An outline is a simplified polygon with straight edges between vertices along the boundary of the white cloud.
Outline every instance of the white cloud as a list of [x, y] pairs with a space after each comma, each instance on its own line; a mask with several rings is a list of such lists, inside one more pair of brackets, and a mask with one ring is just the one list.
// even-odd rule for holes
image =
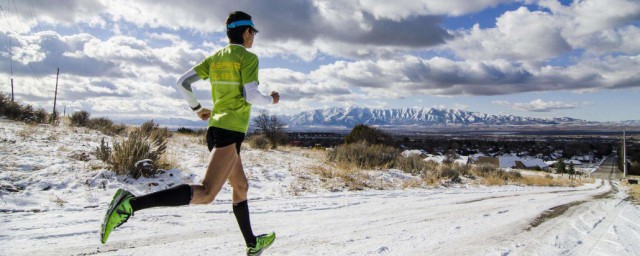
[[[254, 1], [242, 0], [230, 2], [216, 2], [215, 8], [202, 8], [211, 5], [210, 1], [189, 1], [182, 3], [166, 0], [146, 0], [136, 1], [114, 0], [65, 0], [53, 6], [38, 3], [36, 10], [40, 14], [39, 21], [57, 26], [65, 26], [71, 28], [78, 28], [78, 24], [93, 27], [110, 27], [113, 34], [126, 35], [130, 31], [123, 31], [123, 26], [132, 26], [138, 28], [149, 28], [168, 29], [172, 31], [189, 31], [208, 36], [224, 32], [224, 22], [229, 12], [236, 10], [244, 10], [253, 16], [254, 22], [261, 32], [259, 40], [265, 47], [256, 50], [269, 56], [296, 56], [306, 61], [310, 61], [321, 52], [336, 56], [361, 58], [373, 56], [384, 56], [395, 52], [428, 48], [442, 43], [451, 36], [440, 26], [441, 18], [433, 15], [440, 12], [420, 11], [407, 16], [403, 12], [412, 8], [397, 9], [394, 14], [387, 11], [385, 15], [372, 14], [357, 2], [336, 2], [320, 0], [290, 1]], [[492, 5], [500, 1], [482, 1], [486, 3], [472, 5], [478, 8]], [[24, 16], [29, 21], [27, 27], [33, 28], [36, 24], [34, 19]], [[429, 1], [426, 6], [440, 6]], [[412, 6], [412, 2], [406, 2], [402, 5]], [[69, 16], [68, 10], [75, 12]]]
[[463, 110], [469, 110], [470, 108], [470, 106], [465, 104], [455, 103], [452, 108], [452, 109]]
[[572, 103], [568, 103], [557, 101], [548, 101], [546, 102], [541, 99], [537, 99], [527, 103], [512, 103], [508, 101], [494, 101], [491, 103], [518, 110], [530, 112], [551, 112], [556, 110], [571, 109], [577, 108], [579, 104]]
[[[433, 108], [437, 109], [441, 109], [445, 110], [447, 109], [460, 110], [469, 110], [469, 105], [456, 103], [452, 105], [446, 105], [442, 104], [430, 106]], [[417, 108], [422, 107], [420, 106], [416, 106]]]
[[[130, 36], [116, 36], [103, 40], [87, 34], [64, 36], [52, 31], [43, 31], [25, 37], [13, 46], [25, 52], [15, 52], [13, 66], [16, 88], [15, 92], [18, 98], [28, 103], [49, 108], [52, 104], [55, 84], [55, 71], [59, 66], [61, 71], [58, 98], [59, 106], [68, 105], [76, 110], [82, 109], [91, 110], [97, 115], [133, 115], [149, 111], [156, 114], [167, 113], [174, 115], [178, 113], [189, 113], [186, 105], [173, 87], [174, 82], [178, 75], [206, 57], [209, 53], [202, 49], [191, 50], [193, 46], [182, 40], [173, 40], [169, 46], [152, 47], [149, 40], [143, 40]], [[197, 96], [201, 99], [211, 99], [208, 90], [197, 90]], [[0, 66], [4, 73], [9, 71], [10, 61], [1, 61]], [[7, 46], [0, 46], [3, 53], [8, 51]], [[0, 38], [6, 39], [6, 34], [0, 34]], [[29, 59], [29, 61], [20, 62], [16, 60]]]
[[362, 89], [371, 96], [382, 96], [390, 98], [399, 98], [417, 95], [502, 95], [523, 92], [560, 90], [577, 91], [588, 89], [608, 89], [636, 87], [640, 86], [640, 74], [635, 69], [640, 63], [640, 56], [622, 56], [588, 59], [574, 66], [564, 67], [545, 66], [537, 69], [504, 60], [482, 61], [454, 61], [439, 57], [424, 59], [412, 56], [403, 56], [398, 58], [383, 60], [367, 60], [350, 62], [342, 61], [323, 66], [310, 73], [310, 79], [314, 83]]
[[481, 28], [477, 25], [468, 30], [455, 31], [455, 38], [441, 48], [451, 51], [461, 58], [479, 60], [504, 59], [522, 62], [529, 65], [540, 66], [546, 61], [581, 48], [588, 53], [599, 55], [615, 53], [637, 54], [640, 50], [637, 40], [640, 36], [637, 25], [628, 25], [640, 19], [640, 2], [623, 0], [601, 0], [575, 1], [569, 6], [565, 6], [554, 0], [542, 0], [537, 2], [543, 10], [531, 11], [524, 7], [503, 14], [497, 19], [495, 28]]
[[542, 7], [548, 8], [555, 16], [565, 24], [564, 31], [566, 34], [570, 34], [574, 36], [583, 36], [609, 29], [640, 19], [640, 2], [632, 0], [599, 0], [575, 1], [569, 6], [565, 6], [554, 0], [541, 0], [537, 3]]
[[377, 18], [386, 18], [396, 20], [401, 20], [411, 16], [422, 15], [444, 15], [457, 16], [477, 12], [490, 7], [494, 7], [501, 3], [512, 2], [509, 0], [478, 0], [474, 1], [462, 0], [451, 0], [447, 1], [429, 0], [424, 0], [420, 1], [414, 0], [397, 0], [393, 1], [383, 0], [360, 0], [357, 4], [358, 9], [364, 10], [370, 13]]
[[555, 57], [572, 49], [561, 33], [562, 27], [551, 14], [540, 11], [530, 11], [525, 7], [520, 7], [519, 9], [505, 13], [497, 19], [496, 28], [483, 29], [476, 25], [470, 30], [457, 32], [455, 39], [443, 47], [450, 50], [457, 55], [466, 59], [484, 60], [499, 59], [504, 59], [522, 61], [540, 61]]
[[640, 42], [640, 27], [629, 25], [623, 27], [600, 31], [582, 38], [576, 42], [576, 45], [586, 50], [591, 55], [598, 56], [612, 54], [623, 54], [636, 55], [640, 54], [640, 48], [637, 43]]

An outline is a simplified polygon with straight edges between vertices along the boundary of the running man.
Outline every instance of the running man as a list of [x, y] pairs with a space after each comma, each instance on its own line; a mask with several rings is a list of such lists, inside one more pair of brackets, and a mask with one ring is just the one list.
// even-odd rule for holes
[[[107, 212], [101, 230], [101, 242], [105, 244], [112, 230], [128, 220], [135, 212], [152, 207], [161, 207], [180, 206], [192, 204], [207, 204], [212, 203], [227, 179], [233, 189], [233, 211], [247, 246], [247, 255], [258, 255], [275, 241], [275, 233], [255, 236], [252, 231], [247, 200], [248, 184], [240, 157], [240, 149], [249, 125], [250, 112], [252, 104], [278, 104], [280, 95], [276, 92], [271, 92], [270, 96], [262, 95], [258, 90], [258, 57], [246, 49], [252, 47], [257, 32], [249, 14], [239, 11], [230, 13], [226, 21], [228, 45], [207, 58], [180, 77], [176, 85], [183, 95], [194, 112], [203, 120], [209, 120], [207, 134], [207, 142], [210, 154], [206, 173], [201, 185], [191, 185], [183, 184], [164, 190], [141, 196], [135, 196], [126, 190], [120, 189], [116, 192]], [[200, 80], [209, 79], [212, 90], [213, 110], [203, 108], [194, 95], [191, 84]]]

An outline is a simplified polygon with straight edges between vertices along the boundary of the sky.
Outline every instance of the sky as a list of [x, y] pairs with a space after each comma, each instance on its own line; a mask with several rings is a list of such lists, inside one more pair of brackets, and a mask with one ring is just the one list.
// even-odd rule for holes
[[[294, 114], [298, 112], [331, 107], [406, 108], [448, 108], [491, 114], [536, 117], [570, 117], [593, 121], [640, 120], [640, 0], [515, 0], [442, 1], [436, 0], [365, 0], [343, 1], [309, 0], [214, 1], [124, 0], [0, 0], [0, 92], [11, 95], [11, 78], [14, 82], [15, 99], [48, 110], [53, 108], [56, 83], [56, 69], [60, 68], [57, 109], [69, 113], [84, 110], [95, 116], [118, 118], [176, 118], [197, 119], [175, 87], [176, 78], [227, 44], [224, 22], [231, 11], [241, 10], [250, 14], [259, 32], [251, 49], [260, 59], [260, 90], [264, 93], [279, 91], [282, 103], [263, 108], [274, 114]], [[204, 80], [193, 85], [197, 98], [206, 107], [211, 107], [210, 85]]]

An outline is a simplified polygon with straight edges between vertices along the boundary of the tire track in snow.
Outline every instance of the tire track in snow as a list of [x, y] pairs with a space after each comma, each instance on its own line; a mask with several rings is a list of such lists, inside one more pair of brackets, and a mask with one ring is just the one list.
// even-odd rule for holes
[[[524, 244], [511, 242], [513, 249], [503, 250], [503, 255], [540, 255], [540, 252], [545, 252], [541, 255], [635, 255], [635, 252], [628, 252], [626, 248], [634, 248], [629, 243], [637, 243], [634, 238], [625, 238], [619, 234], [619, 229], [635, 228], [640, 230], [640, 225], [630, 225], [623, 214], [629, 207], [629, 202], [621, 198], [616, 186], [612, 186], [610, 191], [594, 196], [590, 199], [583, 202], [576, 203], [558, 215], [537, 227], [512, 239], [514, 241], [523, 240], [519, 237], [527, 238]], [[635, 241], [627, 241], [630, 239]]]
[[[602, 238], [605, 234], [612, 226], [616, 219], [620, 217], [622, 212], [627, 206], [628, 202], [622, 199], [614, 208], [601, 215], [601, 219], [594, 224], [593, 229], [589, 231], [589, 235], [583, 239], [582, 243], [577, 245], [576, 247], [564, 255], [592, 255], [597, 245], [602, 242], [607, 242]], [[617, 244], [618, 248], [621, 245]]]

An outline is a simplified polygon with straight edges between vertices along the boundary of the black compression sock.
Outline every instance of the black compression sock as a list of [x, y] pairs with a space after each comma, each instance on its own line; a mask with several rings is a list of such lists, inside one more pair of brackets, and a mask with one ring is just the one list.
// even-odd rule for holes
[[248, 246], [253, 247], [256, 243], [256, 238], [253, 233], [251, 226], [249, 212], [248, 204], [246, 200], [244, 201], [233, 205], [233, 211], [243, 236], [247, 245]]
[[182, 184], [168, 189], [137, 197], [130, 199], [130, 204], [134, 212], [140, 210], [153, 207], [164, 206], [177, 206], [188, 205], [192, 198], [192, 190], [191, 186], [186, 184]]

